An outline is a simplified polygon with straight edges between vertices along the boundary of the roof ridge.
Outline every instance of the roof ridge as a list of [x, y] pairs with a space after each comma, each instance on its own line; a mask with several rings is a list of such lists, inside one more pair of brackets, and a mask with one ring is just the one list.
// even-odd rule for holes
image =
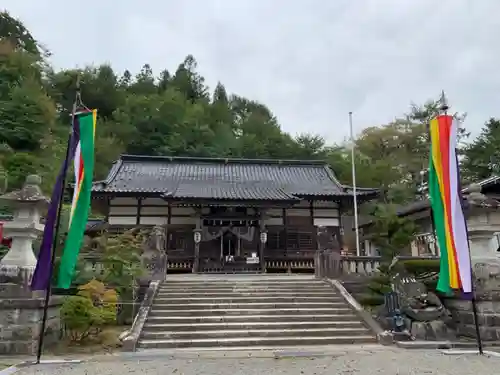
[[327, 174], [330, 179], [340, 188], [344, 189], [344, 187], [336, 177], [334, 172], [331, 168], [329, 164], [325, 164], [324, 167]]
[[329, 165], [323, 160], [304, 160], [282, 159], [264, 159], [242, 158], [206, 157], [171, 156], [138, 155], [122, 154], [116, 162], [133, 161], [138, 161], [179, 162], [197, 162], [214, 163], [237, 164], [261, 164], [284, 165], [298, 165], [321, 166]]

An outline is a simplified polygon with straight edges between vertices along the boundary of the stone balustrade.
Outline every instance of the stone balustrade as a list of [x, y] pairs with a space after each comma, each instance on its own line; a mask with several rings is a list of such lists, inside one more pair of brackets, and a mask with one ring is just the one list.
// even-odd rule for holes
[[340, 270], [342, 274], [348, 274], [371, 275], [376, 271], [380, 265], [381, 258], [378, 256], [352, 256], [349, 255], [345, 256], [341, 256], [340, 266]]
[[[320, 251], [316, 254], [315, 261], [315, 271], [317, 276], [320, 277], [339, 278], [343, 276], [350, 275], [370, 276], [376, 272], [380, 266], [381, 260], [381, 256], [365, 256], [343, 255], [334, 252], [326, 251]], [[438, 259], [438, 257], [420, 256], [421, 257], [409, 256], [399, 256], [399, 260]]]

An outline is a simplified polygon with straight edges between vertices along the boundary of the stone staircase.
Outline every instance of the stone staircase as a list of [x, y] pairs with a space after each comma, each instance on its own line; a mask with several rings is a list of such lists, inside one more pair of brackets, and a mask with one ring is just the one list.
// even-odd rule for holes
[[375, 335], [367, 329], [338, 292], [329, 284], [307, 276], [225, 275], [195, 275], [182, 277], [169, 277], [160, 287], [140, 337], [138, 347], [143, 349], [150, 348], [275, 348], [295, 346], [376, 343]]

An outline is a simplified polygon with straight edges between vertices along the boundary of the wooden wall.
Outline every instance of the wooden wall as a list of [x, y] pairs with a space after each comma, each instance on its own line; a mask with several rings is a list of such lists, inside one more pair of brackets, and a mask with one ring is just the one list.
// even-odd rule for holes
[[[173, 206], [169, 208], [168, 203], [160, 198], [152, 198], [140, 199], [121, 197], [110, 200], [109, 214], [108, 219], [110, 225], [164, 225], [168, 224], [177, 225], [196, 225], [195, 209], [189, 207], [177, 207]], [[340, 215], [337, 203], [333, 202], [319, 201], [314, 203], [312, 207], [309, 202], [304, 201], [292, 208], [286, 209], [276, 208], [267, 210], [264, 222], [265, 226], [281, 225], [285, 224], [284, 213], [286, 216], [286, 224], [294, 226], [311, 225], [311, 212], [314, 219], [313, 221], [315, 226], [340, 226]], [[169, 214], [170, 208], [170, 223], [168, 222]]]

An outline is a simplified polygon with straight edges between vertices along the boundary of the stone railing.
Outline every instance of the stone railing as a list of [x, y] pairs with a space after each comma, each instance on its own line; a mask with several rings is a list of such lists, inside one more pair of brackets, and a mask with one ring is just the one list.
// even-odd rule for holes
[[[341, 255], [339, 253], [328, 251], [319, 251], [315, 257], [315, 273], [317, 277], [338, 278], [347, 275], [369, 276], [376, 272], [380, 266], [381, 260], [381, 256], [363, 256]], [[418, 257], [410, 256], [399, 256], [397, 260], [412, 260], [435, 259], [439, 259], [439, 257], [431, 256], [422, 256]]]
[[374, 273], [380, 266], [381, 256], [354, 256], [348, 255], [346, 256], [341, 256], [340, 265], [340, 270], [342, 274], [349, 274], [370, 275]]
[[[97, 278], [103, 275], [106, 267], [114, 267], [113, 262], [106, 264], [101, 255], [99, 254], [80, 254], [79, 259], [80, 267], [80, 271], [89, 274], [93, 274]], [[166, 255], [162, 257], [150, 258], [143, 258], [142, 263], [146, 274], [141, 278], [148, 279], [154, 279], [163, 280], [167, 272], [167, 259]]]

